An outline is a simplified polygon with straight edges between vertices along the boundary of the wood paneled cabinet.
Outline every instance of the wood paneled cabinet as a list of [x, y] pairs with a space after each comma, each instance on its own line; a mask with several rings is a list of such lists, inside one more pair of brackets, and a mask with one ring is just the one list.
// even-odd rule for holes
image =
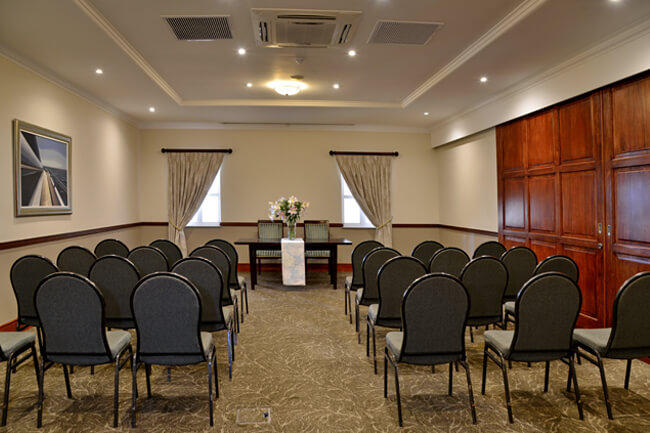
[[611, 309], [616, 291], [626, 279], [638, 272], [650, 269], [650, 75], [646, 74], [574, 99], [497, 127], [497, 150], [499, 201], [499, 237], [506, 246], [525, 245], [533, 249], [540, 260], [552, 254], [564, 254], [573, 258], [579, 266], [583, 304], [578, 325], [585, 327], [607, 326], [611, 321]]

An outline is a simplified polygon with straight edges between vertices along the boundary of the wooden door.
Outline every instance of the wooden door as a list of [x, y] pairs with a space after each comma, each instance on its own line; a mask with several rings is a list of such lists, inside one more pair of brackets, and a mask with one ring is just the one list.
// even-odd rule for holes
[[613, 300], [622, 283], [638, 272], [650, 270], [650, 76], [645, 78], [632, 80], [613, 86], [604, 93], [605, 146], [604, 150], [605, 188], [607, 210], [605, 251], [607, 256], [606, 269], [607, 276], [605, 293], [607, 322], [611, 322]]

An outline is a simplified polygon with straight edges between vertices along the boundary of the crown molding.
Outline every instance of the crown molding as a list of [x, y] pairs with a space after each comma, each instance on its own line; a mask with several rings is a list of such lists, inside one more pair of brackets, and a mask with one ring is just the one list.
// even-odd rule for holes
[[318, 131], [365, 132], [402, 133], [430, 134], [429, 128], [406, 127], [395, 125], [350, 124], [332, 124], [268, 123], [229, 123], [193, 122], [145, 122], [137, 125], [139, 129], [144, 130], [160, 129], [181, 130], [283, 130], [306, 131]]

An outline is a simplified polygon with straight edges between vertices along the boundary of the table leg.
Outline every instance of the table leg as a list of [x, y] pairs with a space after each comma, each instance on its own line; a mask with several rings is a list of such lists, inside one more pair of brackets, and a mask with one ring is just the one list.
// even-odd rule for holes
[[333, 289], [337, 289], [337, 270], [338, 266], [337, 251], [337, 247], [335, 244], [330, 250], [330, 272], [331, 282], [333, 286]]
[[249, 245], [249, 256], [250, 272], [251, 286], [251, 290], [255, 290], [255, 286], [257, 283], [257, 267], [256, 256], [257, 248], [253, 245]]

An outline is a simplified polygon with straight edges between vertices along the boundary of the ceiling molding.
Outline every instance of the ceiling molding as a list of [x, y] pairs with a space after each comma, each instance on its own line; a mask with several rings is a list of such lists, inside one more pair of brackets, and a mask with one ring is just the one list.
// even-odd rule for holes
[[187, 130], [294, 130], [317, 131], [362, 132], [405, 133], [430, 134], [427, 128], [406, 127], [386, 125], [355, 124], [353, 125], [319, 124], [265, 123], [236, 124], [214, 123], [207, 122], [205, 123], [191, 122], [145, 122], [138, 125], [141, 130], [162, 129]]
[[477, 54], [499, 37], [516, 25], [545, 2], [547, 0], [525, 0], [507, 15], [497, 24], [470, 45], [451, 61], [432, 76], [403, 100], [401, 104], [403, 108], [408, 106]]
[[90, 103], [133, 126], [137, 126], [137, 120], [107, 103], [82, 90], [68, 81], [61, 78], [49, 70], [43, 68], [21, 56], [4, 46], [0, 44], [0, 56], [4, 57], [12, 62], [45, 80], [61, 88]]
[[153, 81], [169, 96], [176, 102], [180, 104], [183, 100], [180, 96], [156, 71], [144, 58], [102, 14], [86, 0], [75, 0], [76, 5], [97, 24], [117, 45], [127, 55], [133, 60], [135, 64], [141, 68], [149, 78]]
[[262, 106], [266, 107], [270, 106], [283, 107], [320, 107], [343, 108], [403, 108], [401, 103], [363, 101], [329, 100], [284, 99], [214, 99], [212, 100], [184, 100], [178, 104], [182, 106]]
[[[438, 122], [431, 126], [428, 131], [432, 132], [460, 120], [469, 115], [480, 111], [493, 104], [518, 94], [522, 94], [533, 89], [548, 80], [566, 73], [582, 65], [635, 40], [650, 35], [650, 20], [646, 20], [603, 41], [598, 42], [586, 50], [531, 78], [511, 87], [507, 90], [472, 107]], [[466, 131], [460, 135], [434, 145], [434, 147], [453, 142], [483, 130], [497, 125], [493, 124], [477, 130]], [[513, 118], [503, 118], [501, 124]], [[584, 91], [580, 92], [569, 97], [576, 96]]]

